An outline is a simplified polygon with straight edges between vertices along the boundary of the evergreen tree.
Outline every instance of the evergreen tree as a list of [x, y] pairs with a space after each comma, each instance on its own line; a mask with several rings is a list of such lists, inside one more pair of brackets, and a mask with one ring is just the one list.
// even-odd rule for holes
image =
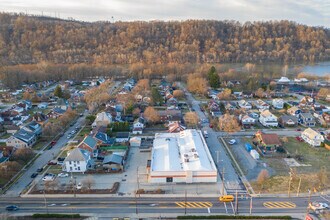
[[63, 92], [61, 86], [58, 85], [55, 89], [54, 91], [54, 95], [58, 97], [59, 98], [63, 98]]
[[219, 88], [220, 84], [220, 78], [218, 74], [217, 75], [216, 70], [214, 66], [212, 66], [209, 71], [207, 76], [210, 86], [215, 89], [215, 88]]

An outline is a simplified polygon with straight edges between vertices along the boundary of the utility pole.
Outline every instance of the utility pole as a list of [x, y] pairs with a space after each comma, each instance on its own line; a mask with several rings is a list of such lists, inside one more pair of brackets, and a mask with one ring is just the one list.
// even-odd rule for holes
[[48, 215], [48, 209], [47, 202], [45, 194], [45, 190], [43, 190], [44, 200], [46, 212]]
[[225, 181], [224, 174], [225, 169], [223, 166], [221, 177], [222, 175], [222, 192], [221, 192], [223, 196], [224, 194], [224, 187], [225, 189], [224, 184], [225, 184], [224, 181]]
[[253, 199], [252, 201], [252, 197], [253, 198], [251, 195], [250, 200], [250, 215], [252, 215]]
[[137, 196], [135, 192], [135, 202], [136, 210], [136, 214], [138, 214], [137, 200]]
[[297, 196], [299, 196], [300, 189], [301, 183], [301, 177], [300, 177], [297, 191]]
[[238, 192], [236, 189], [236, 194], [235, 198], [236, 196], [235, 203], [235, 215], [239, 214], [238, 213]]
[[290, 174], [289, 180], [288, 193], [288, 197], [290, 197], [291, 184], [292, 178], [292, 168], [290, 168], [289, 176]]
[[[137, 187], [138, 185], [137, 194], [138, 192], [140, 187], [139, 178], [139, 168], [137, 165]], [[140, 193], [139, 196], [140, 198]]]

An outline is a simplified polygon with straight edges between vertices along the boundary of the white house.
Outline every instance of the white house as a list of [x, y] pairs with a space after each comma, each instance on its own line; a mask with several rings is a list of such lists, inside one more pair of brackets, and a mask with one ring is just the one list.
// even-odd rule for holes
[[256, 101], [255, 104], [256, 108], [258, 108], [260, 110], [268, 110], [270, 106], [268, 105], [270, 104], [268, 104], [264, 101], [260, 99]]
[[291, 80], [286, 77], [281, 77], [278, 81], [278, 83], [289, 83], [290, 81]]
[[259, 120], [262, 125], [267, 127], [271, 126], [272, 127], [277, 127], [278, 125], [278, 121], [276, 116], [272, 114], [269, 110], [265, 110], [260, 113]]
[[242, 100], [238, 101], [238, 103], [239, 107], [243, 109], [248, 110], [252, 109], [252, 105], [248, 102], [244, 100]]
[[314, 130], [310, 128], [307, 128], [302, 132], [301, 137], [303, 140], [312, 146], [316, 147], [321, 145], [322, 142], [324, 142], [324, 138], [321, 134]]
[[253, 118], [248, 115], [240, 115], [239, 118], [242, 125], [254, 125], [256, 121], [257, 120]]
[[272, 106], [276, 109], [283, 109], [284, 105], [284, 103], [283, 99], [277, 98], [276, 98], [272, 100]]
[[112, 122], [112, 117], [110, 113], [105, 112], [102, 112], [98, 113], [94, 122], [93, 121], [92, 127], [107, 126]]
[[145, 125], [144, 126], [145, 122], [145, 119], [142, 117], [140, 117], [134, 121], [133, 125], [133, 129], [136, 128], [142, 128], [143, 129]]
[[70, 172], [85, 172], [87, 169], [92, 167], [92, 162], [90, 154], [91, 153], [86, 150], [78, 148], [75, 148], [75, 149], [71, 151], [65, 159], [64, 162], [63, 167], [63, 171]]
[[44, 102], [39, 104], [38, 103], [38, 108], [41, 109], [47, 109], [48, 107], [48, 103]]

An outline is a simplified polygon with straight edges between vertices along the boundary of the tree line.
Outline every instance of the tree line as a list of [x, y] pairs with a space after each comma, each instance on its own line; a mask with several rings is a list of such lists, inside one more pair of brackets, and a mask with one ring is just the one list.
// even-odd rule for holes
[[90, 23], [16, 14], [0, 13], [0, 59], [4, 65], [35, 64], [44, 61], [59, 64], [75, 64], [79, 63], [98, 64], [127, 64], [142, 63], [153, 64], [176, 63], [208, 63], [231, 62], [262, 62], [266, 61], [287, 62], [305, 61], [310, 62], [328, 60], [330, 56], [329, 42], [330, 30], [322, 27], [313, 27], [299, 24], [289, 21], [247, 22], [243, 24], [235, 21], [193, 20], [182, 21], [120, 22], [113, 23], [107, 22], [98, 22]]

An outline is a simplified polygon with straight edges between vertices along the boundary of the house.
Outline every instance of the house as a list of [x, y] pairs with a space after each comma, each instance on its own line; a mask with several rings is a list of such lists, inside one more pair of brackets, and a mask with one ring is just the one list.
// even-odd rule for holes
[[314, 147], [320, 146], [323, 141], [324, 143], [324, 137], [318, 132], [310, 128], [307, 128], [302, 132], [301, 137], [303, 140], [309, 144]]
[[18, 113], [16, 114], [20, 114], [24, 112], [26, 110], [23, 108], [18, 106], [16, 107], [11, 111]]
[[261, 112], [259, 118], [260, 123], [264, 126], [269, 127], [269, 126], [272, 127], [277, 127], [278, 125], [277, 117], [274, 115], [268, 110], [265, 110]]
[[78, 148], [76, 148], [72, 150], [65, 159], [63, 163], [63, 170], [67, 172], [78, 172], [83, 173], [87, 171], [89, 169], [93, 168], [93, 162], [91, 158], [90, 154], [91, 153], [86, 150]]
[[97, 147], [97, 142], [92, 136], [88, 135], [89, 136], [86, 136], [83, 140], [77, 147], [77, 148], [86, 150], [92, 154], [93, 154], [93, 157], [97, 157], [97, 151], [96, 153]]
[[182, 131], [186, 129], [187, 128], [182, 125], [181, 124], [179, 121], [173, 121], [169, 123], [168, 126], [168, 132], [171, 133], [177, 133]]
[[299, 107], [295, 106], [292, 107], [287, 110], [287, 113], [293, 116], [298, 117], [299, 117], [300, 112], [301, 114], [301, 109]]
[[38, 108], [41, 109], [47, 109], [48, 107], [48, 103], [44, 102], [39, 104], [38, 103]]
[[275, 151], [278, 147], [282, 146], [282, 144], [277, 134], [266, 134], [260, 131], [258, 131], [255, 135], [257, 141], [259, 146], [261, 146], [265, 148], [265, 150], [271, 151]]
[[118, 171], [119, 170], [123, 170], [124, 168], [124, 156], [120, 155], [121, 154], [112, 153], [112, 154], [105, 156], [105, 157], [102, 163], [104, 168], [108, 168], [109, 169]]
[[299, 124], [300, 124], [306, 127], [315, 127], [316, 123], [315, 119], [311, 113], [300, 113], [298, 117], [298, 120]]
[[24, 148], [31, 147], [35, 144], [37, 139], [36, 135], [32, 132], [22, 129], [20, 129], [20, 130], [6, 140], [6, 146], [10, 146], [16, 148]]
[[23, 129], [30, 132], [34, 133], [37, 136], [35, 137], [39, 137], [40, 136], [42, 132], [42, 128], [40, 124], [39, 125], [36, 121], [32, 121], [26, 125], [21, 129]]
[[268, 105], [270, 104], [268, 104], [264, 101], [260, 99], [256, 101], [255, 104], [256, 108], [258, 108], [260, 110], [268, 110], [270, 106]]
[[102, 126], [107, 127], [112, 121], [112, 117], [110, 113], [105, 112], [102, 112], [98, 113], [95, 120], [92, 125], [92, 127], [97, 127]]
[[119, 143], [128, 142], [129, 140], [129, 132], [117, 132], [115, 142]]
[[315, 99], [314, 101], [314, 98], [313, 98], [309, 96], [305, 96], [300, 100], [299, 105], [299, 107], [303, 109], [311, 109], [309, 108], [313, 107]]
[[60, 108], [55, 107], [54, 109], [53, 107], [53, 110], [47, 114], [48, 119], [49, 118], [53, 118], [55, 119], [63, 115], [63, 114], [67, 111]]
[[143, 128], [135, 127], [137, 128], [133, 128], [132, 130], [132, 134], [138, 135], [136, 134], [142, 134], [143, 132]]
[[213, 117], [215, 117], [222, 114], [221, 113], [221, 112], [219, 104], [217, 103], [213, 100], [211, 100], [208, 104], [208, 109]]
[[252, 109], [252, 105], [248, 102], [245, 100], [241, 100], [237, 102], [238, 105], [241, 109], [248, 110]]
[[42, 124], [46, 122], [48, 119], [48, 117], [44, 114], [40, 112], [37, 112], [33, 114], [32, 119], [32, 120]]
[[140, 117], [136, 119], [133, 124], [133, 129], [136, 128], [142, 128], [142, 130], [145, 126], [145, 119], [142, 117]]
[[182, 117], [182, 114], [180, 110], [162, 110], [158, 111], [158, 112], [160, 119], [161, 122], [176, 121], [181, 121]]
[[245, 127], [249, 127], [255, 124], [256, 120], [256, 119], [253, 118], [248, 115], [240, 115], [239, 118], [241, 125], [243, 125]]
[[319, 117], [319, 121], [322, 126], [329, 127], [330, 125], [330, 114], [326, 112], [324, 113]]
[[232, 111], [237, 109], [234, 105], [229, 102], [227, 102], [226, 106], [225, 104], [225, 109], [228, 111]]
[[20, 127], [16, 125], [12, 124], [13, 125], [5, 125], [6, 132], [9, 134], [13, 134], [20, 130]]
[[67, 100], [63, 98], [59, 98], [57, 101], [57, 103], [55, 105], [56, 108], [59, 108], [65, 111], [68, 109], [69, 105], [69, 104], [68, 100]]
[[21, 102], [25, 104], [26, 111], [27, 110], [28, 110], [32, 108], [32, 102], [29, 100], [24, 100]]
[[131, 147], [140, 147], [141, 145], [142, 140], [141, 137], [134, 137], [130, 138], [129, 142]]
[[167, 98], [166, 104], [169, 105], [177, 105], [178, 102], [176, 98], [172, 97], [168, 99]]
[[279, 98], [276, 98], [272, 100], [272, 106], [276, 109], [283, 109], [284, 105], [284, 103], [283, 99]]
[[294, 116], [290, 115], [284, 115], [280, 117], [279, 117], [278, 121], [281, 126], [286, 127], [296, 127], [298, 124], [298, 118]]
[[103, 145], [103, 146], [105, 145], [110, 146], [114, 144], [115, 143], [115, 139], [110, 137], [105, 133], [101, 131], [97, 131], [93, 137], [97, 142], [98, 145]]

